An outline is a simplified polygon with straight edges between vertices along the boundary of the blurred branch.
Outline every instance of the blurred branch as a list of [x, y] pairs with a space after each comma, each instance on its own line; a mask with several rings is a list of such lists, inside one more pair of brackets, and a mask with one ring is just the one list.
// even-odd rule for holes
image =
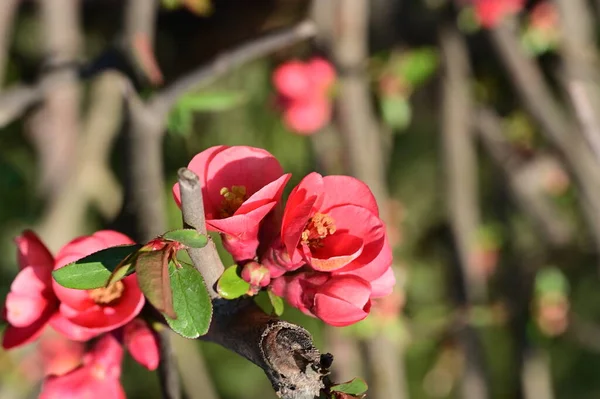
[[104, 210], [107, 218], [113, 217], [119, 209], [122, 195], [120, 186], [110, 170], [109, 161], [112, 144], [118, 133], [122, 118], [122, 94], [125, 83], [121, 75], [113, 72], [108, 72], [93, 81], [91, 100], [88, 113], [76, 151], [75, 164], [70, 176], [65, 177], [65, 186], [48, 204], [39, 229], [42, 236], [46, 238], [45, 242], [52, 248], [57, 248], [82, 233], [88, 203], [93, 200]]
[[56, 68], [56, 66], [73, 63], [78, 55], [81, 41], [79, 23], [80, 1], [66, 0], [56, 0], [52, 1], [38, 0], [42, 23], [42, 34], [43, 46], [46, 59], [46, 69], [40, 81], [41, 86], [52, 86], [52, 90], [44, 90], [44, 99], [43, 106], [32, 119], [31, 136], [40, 157], [41, 189], [52, 198], [60, 193], [67, 181], [66, 176], [73, 174], [80, 123], [79, 117], [80, 93], [77, 72], [70, 68]]
[[290, 28], [286, 28], [249, 41], [232, 50], [223, 53], [207, 64], [201, 66], [187, 75], [180, 78], [162, 90], [150, 100], [150, 106], [156, 114], [164, 118], [180, 97], [187, 93], [194, 91], [206, 86], [232, 70], [248, 62], [265, 56], [277, 50], [309, 38], [316, 34], [316, 27], [312, 21], [304, 21]]
[[154, 54], [153, 48], [155, 40], [156, 21], [159, 5], [159, 1], [155, 0], [128, 0], [125, 6], [125, 19], [123, 39], [124, 41], [123, 46], [125, 50], [125, 54], [129, 59], [129, 64], [133, 66], [137, 75], [139, 75], [154, 84], [162, 83], [162, 74], [157, 64]]
[[532, 219], [540, 234], [553, 246], [563, 246], [571, 240], [574, 232], [570, 223], [560, 212], [552, 200], [544, 192], [542, 185], [543, 178], [539, 175], [543, 172], [546, 162], [558, 163], [558, 160], [547, 157], [543, 158], [536, 157], [532, 160], [526, 160], [515, 151], [502, 132], [501, 119], [490, 109], [480, 109], [475, 118], [476, 127], [483, 145], [497, 166], [501, 169], [515, 199], [526, 215]]
[[[213, 301], [213, 317], [209, 333], [202, 339], [219, 344], [243, 356], [263, 369], [267, 375], [279, 397], [286, 399], [311, 399], [318, 398], [332, 360], [330, 355], [322, 356], [314, 346], [310, 334], [301, 327], [282, 321], [266, 314], [249, 298], [229, 301], [219, 298], [214, 287], [217, 279], [225, 269], [211, 240], [211, 244], [201, 249], [189, 249], [188, 252], [195, 266], [204, 277]], [[187, 168], [181, 168], [178, 173], [182, 204], [182, 212], [185, 226], [191, 226], [202, 232], [206, 232], [201, 186], [196, 175]]]
[[[315, 13], [321, 26], [319, 41], [330, 47], [331, 54], [340, 72], [336, 105], [336, 119], [337, 127], [342, 136], [345, 166], [346, 172], [365, 182], [371, 189], [379, 205], [381, 219], [390, 226], [392, 222], [388, 213], [388, 194], [384, 161], [385, 157], [382, 150], [382, 140], [372, 103], [369, 78], [367, 70], [368, 50], [368, 35], [370, 8], [370, 2], [366, 0], [328, 0], [315, 3]], [[394, 344], [383, 333], [379, 332], [365, 342], [369, 385], [369, 396], [376, 399], [407, 397], [408, 390], [404, 368], [404, 352], [402, 346]]]
[[600, 181], [599, 164], [590, 148], [583, 138], [581, 133], [563, 111], [544, 79], [543, 75], [537, 64], [524, 53], [519, 41], [514, 32], [506, 25], [501, 25], [490, 31], [493, 43], [508, 71], [514, 87], [518, 93], [525, 107], [549, 140], [563, 155], [580, 188], [582, 207], [596, 244], [596, 250], [600, 250], [600, 198], [597, 194], [600, 190]]
[[10, 44], [10, 40], [12, 37], [12, 30], [19, 4], [19, 0], [4, 0], [0, 2], [0, 89], [2, 89], [6, 76], [6, 72], [8, 60], [8, 56]]
[[[486, 277], [482, 270], [474, 263], [472, 255], [480, 226], [477, 180], [478, 168], [471, 123], [472, 107], [469, 81], [470, 71], [467, 49], [463, 39], [455, 28], [446, 26], [440, 30], [439, 35], [444, 71], [442, 79], [442, 141], [445, 165], [446, 195], [448, 203], [448, 214], [458, 255], [459, 270], [464, 298], [459, 298], [460, 306], [485, 302], [487, 296]], [[470, 325], [458, 332], [458, 337], [464, 352], [466, 362], [462, 385], [462, 396], [469, 399], [489, 398], [490, 394], [484, 368], [482, 348], [476, 331]]]

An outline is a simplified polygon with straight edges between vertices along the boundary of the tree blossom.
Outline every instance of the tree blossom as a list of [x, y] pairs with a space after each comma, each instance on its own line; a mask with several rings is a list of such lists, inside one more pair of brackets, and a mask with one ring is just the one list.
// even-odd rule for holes
[[117, 399], [126, 397], [119, 380], [121, 373], [121, 363], [123, 355], [123, 350], [120, 344], [112, 334], [106, 334], [97, 341], [90, 352], [86, 353], [83, 358], [82, 365], [67, 373], [59, 376], [50, 376], [43, 383], [40, 399], [57, 399], [106, 398]]
[[492, 28], [498, 24], [505, 17], [516, 14], [524, 8], [525, 4], [525, 0], [459, 0], [463, 3], [471, 4], [474, 8], [475, 15], [482, 26], [486, 28]]
[[[73, 340], [85, 341], [102, 333], [114, 330], [126, 324], [138, 315], [145, 303], [145, 299], [137, 284], [136, 275], [131, 275], [107, 287], [90, 290], [81, 290], [66, 288], [53, 281], [53, 289], [60, 302], [59, 310], [52, 318], [50, 323], [53, 328]], [[115, 231], [103, 230], [88, 236], [77, 238], [63, 247], [56, 256], [54, 269], [57, 269], [93, 253], [109, 247], [134, 243], [129, 237]]]
[[336, 72], [332, 65], [327, 61], [321, 58], [315, 57], [305, 63], [295, 60], [287, 62], [279, 66], [273, 73], [273, 83], [280, 97], [278, 102], [283, 106], [284, 122], [289, 129], [297, 133], [306, 135], [313, 134], [324, 126], [331, 119], [331, 101], [328, 96], [336, 78]]
[[[246, 146], [215, 146], [197, 154], [187, 166], [199, 176], [202, 191], [208, 230], [221, 232], [224, 246], [232, 255], [237, 262], [254, 258], [259, 244], [259, 229], [263, 220], [276, 206], [281, 197], [284, 187], [291, 175], [283, 173], [283, 169], [276, 158], [265, 150]], [[180, 191], [178, 183], [173, 186], [173, 194], [177, 204], [181, 205]]]
[[28, 343], [34, 340], [39, 336], [50, 319], [56, 313], [58, 306], [58, 301], [52, 289], [52, 278], [51, 274], [54, 264], [54, 259], [48, 250], [38, 237], [32, 231], [26, 231], [16, 239], [18, 254], [18, 263], [21, 270], [11, 285], [10, 291], [7, 297], [3, 317], [8, 323], [3, 338], [2, 345], [5, 350]]
[[261, 261], [270, 271], [273, 292], [286, 298], [291, 305], [332, 325], [339, 326], [352, 324], [366, 317], [370, 309], [370, 299], [390, 294], [396, 280], [391, 268], [392, 254], [383, 223], [379, 217], [376, 201], [368, 187], [357, 179], [345, 176], [322, 176], [316, 173], [310, 173], [292, 190], [285, 207], [281, 228], [281, 234]]
[[124, 343], [132, 357], [140, 364], [150, 370], [155, 370], [158, 366], [160, 358], [159, 349], [159, 343], [156, 335], [149, 327], [146, 322], [139, 318], [136, 318], [123, 327], [123, 337]]

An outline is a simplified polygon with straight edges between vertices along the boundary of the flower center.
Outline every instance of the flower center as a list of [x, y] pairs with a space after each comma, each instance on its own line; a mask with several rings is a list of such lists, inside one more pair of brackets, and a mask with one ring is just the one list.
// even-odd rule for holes
[[224, 198], [221, 203], [220, 216], [224, 218], [232, 216], [243, 203], [247, 198], [246, 193], [247, 191], [245, 186], [232, 186], [231, 189], [224, 187], [220, 190], [220, 193]]
[[121, 281], [117, 281], [107, 287], [94, 289], [88, 292], [89, 296], [96, 304], [103, 305], [107, 305], [115, 301], [121, 297], [124, 291], [124, 285]]
[[312, 248], [318, 248], [323, 246], [322, 240], [329, 235], [334, 234], [336, 230], [335, 221], [331, 216], [319, 213], [315, 213], [313, 217], [309, 219], [308, 223], [302, 233], [301, 240], [302, 243], [307, 245]]

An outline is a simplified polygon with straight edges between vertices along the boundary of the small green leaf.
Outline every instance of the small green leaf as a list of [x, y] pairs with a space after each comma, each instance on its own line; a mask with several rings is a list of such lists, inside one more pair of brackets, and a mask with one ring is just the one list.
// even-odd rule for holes
[[387, 125], [394, 129], [401, 130], [406, 129], [410, 124], [412, 117], [412, 108], [407, 98], [397, 95], [381, 97], [380, 102], [382, 114], [384, 120]]
[[243, 93], [237, 92], [219, 91], [221, 92], [204, 92], [193, 93], [185, 96], [178, 101], [177, 106], [185, 109], [194, 111], [215, 112], [228, 110], [238, 106], [245, 101], [245, 97]]
[[167, 232], [161, 237], [163, 238], [172, 241], [178, 242], [188, 247], [193, 248], [202, 248], [207, 245], [208, 241], [208, 236], [200, 233], [193, 229], [178, 229]]
[[171, 290], [171, 286], [168, 269], [169, 257], [169, 251], [165, 250], [155, 251], [143, 251], [138, 254], [135, 265], [138, 283], [141, 290], [150, 303], [157, 309], [173, 318], [177, 318], [177, 315], [173, 308], [173, 296]]
[[133, 245], [128, 245], [112, 247], [101, 250], [60, 268], [52, 272], [53, 277], [57, 283], [67, 288], [81, 289], [84, 290], [105, 287], [110, 278], [112, 273], [122, 262], [127, 257], [141, 248], [138, 243]]
[[135, 272], [135, 255], [126, 258], [114, 269], [109, 278], [106, 284], [108, 286], [122, 279]]
[[284, 310], [284, 302], [282, 298], [276, 295], [270, 290], [267, 291], [269, 298], [269, 299], [273, 307], [274, 312], [277, 316], [281, 316], [283, 314]]
[[229, 267], [224, 271], [217, 284], [217, 290], [220, 296], [226, 299], [234, 299], [246, 294], [250, 287], [250, 284], [248, 283], [239, 276], [237, 270], [237, 264]]
[[201, 274], [193, 267], [183, 263], [181, 268], [177, 268], [171, 261], [168, 266], [173, 296], [173, 306], [178, 319], [175, 319], [165, 316], [166, 321], [175, 332], [187, 338], [193, 339], [206, 334], [210, 326], [212, 315], [212, 305], [208, 292]]
[[360, 395], [364, 394], [367, 390], [368, 386], [365, 381], [360, 378], [356, 377], [350, 381], [340, 384], [332, 386], [330, 390], [333, 391], [341, 392], [352, 395]]
[[419, 48], [408, 52], [403, 56], [398, 66], [400, 74], [406, 82], [410, 83], [413, 87], [418, 86], [426, 82], [433, 74], [437, 70], [439, 58], [436, 50], [432, 48]]

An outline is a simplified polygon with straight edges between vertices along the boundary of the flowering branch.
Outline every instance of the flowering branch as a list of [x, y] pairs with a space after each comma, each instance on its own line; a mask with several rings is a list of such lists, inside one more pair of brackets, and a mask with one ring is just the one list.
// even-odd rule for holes
[[[214, 312], [209, 332], [203, 339], [218, 344], [243, 356], [263, 369], [279, 397], [286, 399], [311, 399], [319, 397], [320, 392], [324, 385], [333, 357], [329, 354], [321, 355], [318, 349], [314, 347], [311, 335], [303, 328], [267, 315], [250, 299], [233, 300], [231, 301], [220, 299], [214, 287], [224, 268], [212, 241], [202, 249], [189, 249], [188, 252], [197, 270], [203, 275], [213, 302]], [[206, 233], [204, 210], [201, 190], [197, 175], [187, 168], [180, 168], [178, 176], [184, 225], [193, 227], [202, 233]]]

